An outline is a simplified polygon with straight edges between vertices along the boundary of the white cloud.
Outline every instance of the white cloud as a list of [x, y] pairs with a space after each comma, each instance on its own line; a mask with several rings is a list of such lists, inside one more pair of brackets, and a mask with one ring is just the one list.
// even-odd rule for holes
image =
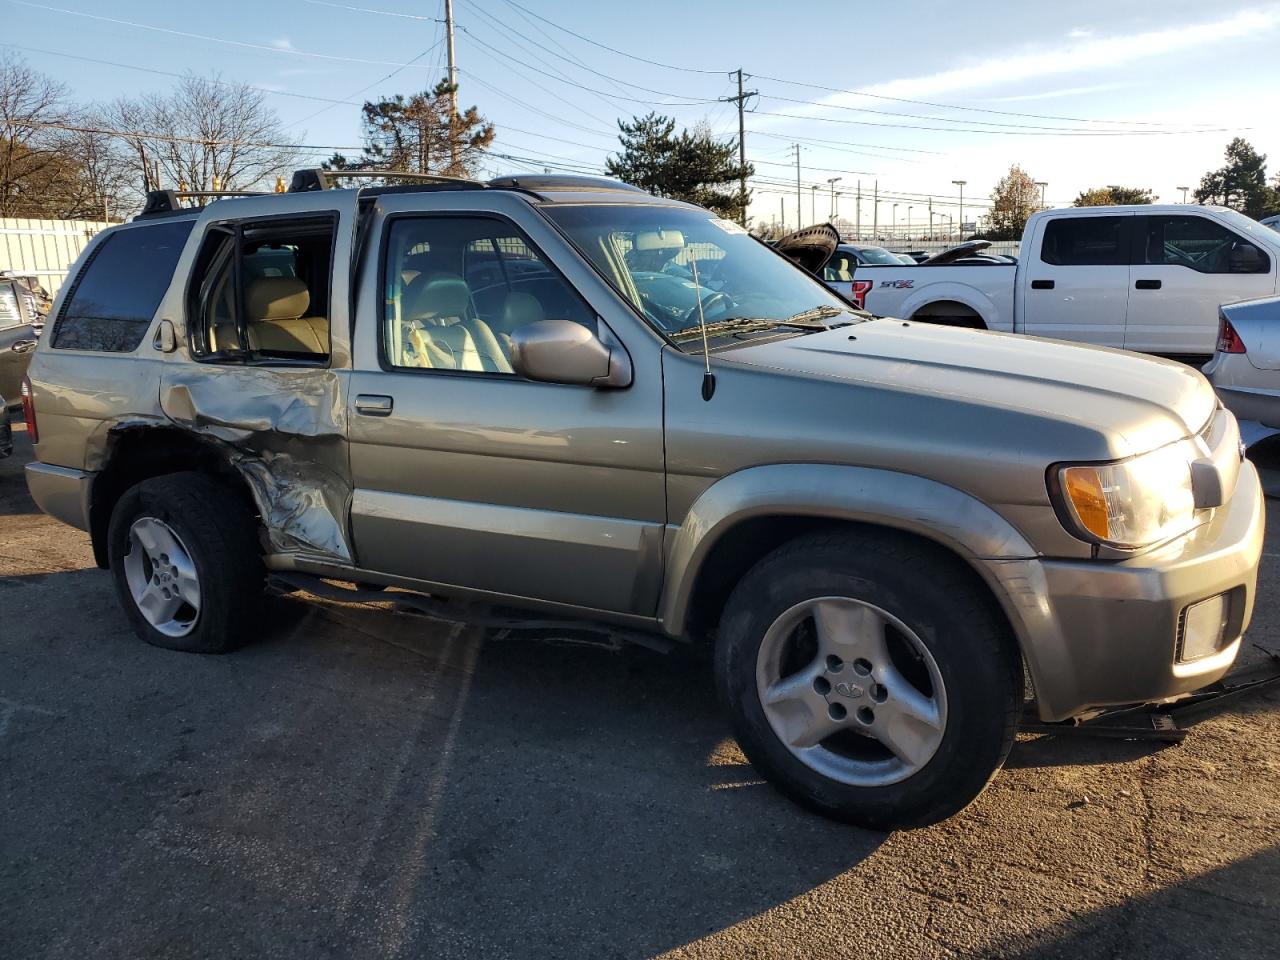
[[[861, 92], [891, 97], [920, 98], [994, 86], [1005, 86], [1038, 77], [1105, 70], [1138, 60], [1201, 47], [1226, 40], [1256, 36], [1280, 26], [1280, 5], [1273, 5], [1242, 11], [1224, 19], [1134, 34], [1095, 38], [1081, 38], [1059, 47], [1033, 50], [1018, 54], [994, 57], [972, 65], [922, 76], [902, 78], [863, 88]], [[857, 105], [866, 103], [861, 97], [839, 94], [826, 99], [828, 104]]]
[[1076, 27], [1069, 31], [1067, 37], [1073, 39], [1079, 39], [1092, 37], [1094, 32], [1093, 29]]
[[278, 50], [292, 52], [296, 52], [296, 49], [293, 45], [290, 39], [286, 37], [270, 40], [271, 46]]
[[993, 103], [1007, 103], [1031, 101], [1106, 92], [1133, 86], [1133, 84], [1116, 82], [1051, 90], [1043, 92], [999, 97], [984, 98], [982, 102]]

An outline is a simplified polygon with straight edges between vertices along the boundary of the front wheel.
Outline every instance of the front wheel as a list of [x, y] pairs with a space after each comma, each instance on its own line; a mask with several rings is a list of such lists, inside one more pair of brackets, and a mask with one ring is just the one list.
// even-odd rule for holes
[[878, 830], [927, 825], [960, 811], [978, 795], [999, 768], [1011, 746], [1021, 705], [1022, 679], [1018, 654], [998, 613], [968, 568], [930, 545], [889, 532], [869, 531], [862, 534], [818, 535], [793, 540], [759, 562], [740, 583], [725, 608], [717, 645], [717, 678], [738, 739], [749, 760], [785, 794], [824, 815]]

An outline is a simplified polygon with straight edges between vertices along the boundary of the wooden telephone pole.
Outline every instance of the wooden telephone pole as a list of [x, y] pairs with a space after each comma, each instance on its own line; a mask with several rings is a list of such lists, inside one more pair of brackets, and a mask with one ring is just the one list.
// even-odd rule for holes
[[736, 72], [738, 91], [736, 96], [718, 98], [723, 102], [732, 102], [737, 104], [739, 123], [739, 153], [741, 173], [740, 178], [740, 192], [739, 196], [741, 208], [740, 221], [745, 228], [747, 221], [746, 211], [747, 201], [745, 146], [745, 103], [749, 97], [757, 95], [758, 91], [744, 91], [744, 74], [740, 67]]

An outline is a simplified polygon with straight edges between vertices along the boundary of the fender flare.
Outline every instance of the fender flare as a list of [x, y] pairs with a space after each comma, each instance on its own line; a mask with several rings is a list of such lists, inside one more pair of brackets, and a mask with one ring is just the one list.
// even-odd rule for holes
[[995, 590], [987, 565], [976, 561], [1037, 559], [1038, 553], [1010, 523], [977, 498], [955, 488], [923, 477], [875, 468], [817, 463], [788, 463], [747, 468], [716, 481], [699, 496], [672, 537], [668, 551], [659, 616], [664, 631], [675, 636], [684, 634], [696, 584], [706, 559], [718, 540], [741, 521], [768, 516], [800, 516], [869, 523], [900, 529], [930, 539], [962, 557]]

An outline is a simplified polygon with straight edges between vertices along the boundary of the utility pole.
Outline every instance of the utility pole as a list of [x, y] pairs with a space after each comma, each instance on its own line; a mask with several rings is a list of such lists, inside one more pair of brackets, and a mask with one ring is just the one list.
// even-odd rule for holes
[[1047, 209], [1045, 198], [1046, 194], [1047, 182], [1042, 182], [1036, 181], [1035, 185], [1041, 188], [1041, 205], [1042, 209]]
[[453, 11], [452, 0], [445, 0], [445, 13], [447, 44], [448, 81], [451, 88], [449, 101], [450, 105], [450, 114], [449, 118], [451, 163], [456, 166], [458, 159], [456, 131], [455, 127], [457, 112], [457, 74], [455, 50]]
[[745, 228], [747, 221], [747, 188], [745, 146], [745, 103], [749, 97], [757, 95], [758, 91], [743, 91], [744, 74], [741, 68], [736, 71], [738, 91], [736, 96], [718, 98], [722, 102], [733, 102], [737, 104], [739, 126], [740, 191], [739, 195], [741, 210], [741, 223]]
[[779, 219], [780, 229], [785, 231], [786, 227], [785, 204], [785, 197], [780, 197], [780, 221]]
[[801, 205], [802, 201], [801, 178], [800, 149], [799, 142], [793, 145], [795, 151], [796, 167], [796, 188], [797, 192], [796, 196], [797, 210], [797, 230], [802, 226], [802, 209]]
[[963, 180], [956, 180], [951, 183], [958, 186], [960, 191], [959, 202], [960, 240], [963, 239], [964, 224], [963, 209], [963, 189], [967, 182]]
[[837, 216], [837, 196], [834, 185], [842, 179], [840, 177], [828, 178], [828, 182], [831, 192], [831, 218], [834, 222]]
[[860, 180], [857, 181], [856, 203], [855, 228], [857, 241], [861, 241], [861, 191]]

